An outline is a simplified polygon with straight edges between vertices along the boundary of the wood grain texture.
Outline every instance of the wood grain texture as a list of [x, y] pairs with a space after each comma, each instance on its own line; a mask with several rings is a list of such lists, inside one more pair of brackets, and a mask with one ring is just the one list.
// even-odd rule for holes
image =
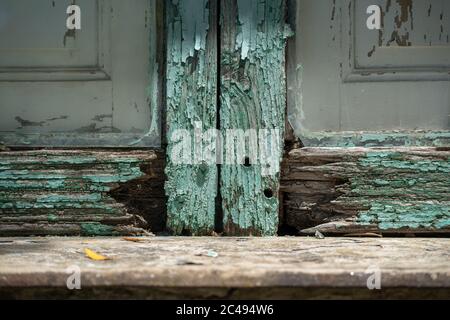
[[[168, 138], [166, 175], [167, 173], [166, 193], [168, 197], [168, 228], [177, 235], [185, 233], [196, 235], [207, 235], [214, 231], [217, 188], [217, 169], [216, 162], [211, 163], [206, 161], [201, 157], [194, 159], [194, 154], [198, 155], [198, 149], [192, 150], [202, 145], [193, 140], [194, 130], [206, 131], [217, 127], [217, 63], [216, 0], [180, 0], [167, 2], [167, 134]], [[189, 161], [184, 161], [179, 147], [182, 142], [188, 142], [189, 152], [184, 155]]]
[[[271, 0], [223, 0], [221, 4], [221, 87], [220, 128], [226, 142], [224, 164], [221, 169], [221, 191], [225, 233], [229, 235], [275, 235], [278, 228], [278, 208], [279, 172], [278, 167], [282, 157], [286, 102], [285, 71], [285, 44], [288, 34], [285, 22], [285, 1]], [[267, 164], [263, 161], [264, 156], [269, 156], [273, 160], [270, 164], [270, 174], [263, 174]], [[245, 140], [245, 133], [251, 139], [251, 130], [255, 130], [254, 144]], [[229, 133], [237, 129], [242, 130], [244, 138], [240, 139], [236, 131], [234, 136]], [[273, 130], [265, 136], [269, 138], [266, 142], [260, 137], [264, 130]], [[246, 158], [238, 152], [238, 148], [245, 148]], [[274, 137], [272, 143], [267, 141]]]
[[[110, 239], [56, 238], [4, 238], [0, 243], [0, 290], [10, 288], [63, 288], [67, 292], [67, 266], [78, 265], [82, 271], [82, 292], [91, 288], [122, 288], [126, 287], [155, 288], [291, 288], [299, 289], [330, 288], [362, 288], [376, 298], [378, 290], [371, 291], [367, 289], [367, 281], [370, 276], [369, 267], [380, 269], [382, 289], [397, 288], [432, 288], [436, 290], [450, 287], [449, 239], [363, 239], [347, 238], [343, 239], [329, 238], [322, 240], [311, 238], [193, 238], [142, 238], [140, 243], [125, 241], [119, 238]], [[112, 260], [94, 263], [83, 254], [86, 247]], [[208, 251], [216, 251], [217, 257], [208, 256]]]
[[[154, 151], [132, 151], [126, 152], [69, 150], [41, 150], [37, 151], [22, 151], [18, 152], [6, 151], [0, 153], [0, 235], [72, 235], [99, 236], [129, 234], [145, 234], [146, 222], [138, 212], [129, 212], [125, 204], [115, 199], [111, 192], [127, 183], [148, 177], [141, 169], [141, 166], [148, 165], [157, 158]], [[129, 194], [128, 199], [134, 198]]]
[[313, 233], [317, 230], [325, 233], [340, 234], [365, 233], [369, 232], [382, 233], [450, 233], [450, 151], [446, 148], [411, 148], [398, 148], [308, 148], [292, 150], [283, 165], [282, 190], [285, 195], [285, 207], [286, 223], [306, 233]]

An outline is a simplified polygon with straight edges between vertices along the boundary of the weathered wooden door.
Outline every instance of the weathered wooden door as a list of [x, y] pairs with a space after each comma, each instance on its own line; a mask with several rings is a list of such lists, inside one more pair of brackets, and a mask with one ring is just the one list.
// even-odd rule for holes
[[[333, 0], [317, 1], [300, 0], [292, 2], [292, 11], [296, 12], [296, 35], [290, 46], [289, 59], [289, 96], [290, 120], [296, 131], [306, 145], [332, 146], [379, 145], [412, 143], [427, 144], [425, 134], [420, 136], [420, 131], [434, 131], [433, 139], [438, 142], [450, 128], [450, 2], [446, 0], [411, 0], [407, 1], [393, 0]], [[367, 21], [373, 13], [369, 7], [376, 4], [380, 10], [380, 29], [368, 28]]]
[[1, 0], [0, 5], [0, 139], [6, 145], [31, 146], [98, 146], [102, 147], [159, 146], [157, 86], [156, 42], [156, 1], [146, 0], [121, 1], [117, 0], [77, 0], [76, 4], [81, 8], [81, 30], [70, 30], [66, 27], [67, 9], [73, 2], [69, 0]]
[[[161, 95], [165, 97], [167, 132], [167, 193], [168, 225], [174, 233], [209, 234], [222, 225], [227, 235], [276, 235], [278, 224], [280, 162], [282, 158], [286, 100], [285, 87], [285, 43], [289, 33], [285, 22], [286, 8], [284, 0], [131, 0], [77, 0], [75, 4], [81, 8], [81, 30], [68, 30], [66, 26], [67, 8], [74, 1], [26, 0], [5, 0], [0, 2], [0, 145], [24, 147], [151, 147], [159, 145], [158, 110]], [[41, 214], [41, 209], [52, 210], [51, 222], [64, 218], [74, 231], [80, 215], [84, 225], [98, 227], [97, 221], [110, 223], [105, 213], [114, 212], [117, 204], [109, 193], [114, 184], [141, 177], [140, 162], [150, 160], [152, 152], [122, 156], [81, 152], [85, 156], [75, 158], [71, 152], [42, 152], [28, 154], [43, 160], [28, 159], [33, 163], [25, 171], [15, 153], [5, 154], [3, 180], [2, 209], [7, 213]], [[192, 136], [187, 161], [179, 161], [179, 140]], [[162, 87], [158, 75], [164, 65], [166, 81]], [[209, 129], [214, 130], [212, 143], [202, 134]], [[16, 203], [21, 194], [27, 194], [28, 203]], [[160, 48], [166, 48], [165, 57], [158, 55]], [[93, 212], [94, 217], [86, 217], [86, 211]], [[42, 215], [31, 218], [41, 222]], [[123, 216], [123, 207], [119, 206], [119, 215]], [[165, 38], [157, 38], [160, 32]]]

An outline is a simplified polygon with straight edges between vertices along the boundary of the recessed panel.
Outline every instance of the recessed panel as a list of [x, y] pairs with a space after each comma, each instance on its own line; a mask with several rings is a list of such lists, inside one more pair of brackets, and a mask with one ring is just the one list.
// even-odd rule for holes
[[74, 1], [58, 0], [0, 0], [0, 142], [10, 145], [79, 147], [77, 146], [102, 147], [155, 147], [160, 145], [159, 108], [159, 86], [157, 53], [156, 0], [79, 0], [75, 2], [81, 9], [81, 29], [70, 33], [66, 27], [67, 7]]
[[[446, 0], [395, 1], [385, 0], [359, 0], [354, 2], [353, 25], [354, 39], [354, 65], [355, 69], [366, 68], [377, 68], [385, 70], [408, 68], [413, 68], [419, 71], [446, 69], [450, 70], [450, 1]], [[381, 29], [369, 30], [365, 24], [369, 16], [366, 11], [370, 5], [378, 5], [381, 10]]]
[[[450, 11], [450, 0], [413, 0], [409, 1], [385, 0], [323, 0], [319, 1], [297, 0], [296, 33], [289, 46], [288, 61], [288, 88], [289, 120], [298, 136], [308, 145], [319, 145], [329, 137], [337, 137], [334, 142], [339, 145], [352, 145], [338, 143], [341, 136], [375, 139], [387, 144], [382, 135], [375, 133], [412, 132], [431, 131], [448, 132], [450, 125], [450, 56], [448, 40]], [[368, 30], [367, 25], [367, 7], [374, 4], [381, 6], [383, 17], [382, 30]]]
[[98, 50], [99, 22], [98, 1], [90, 0], [79, 0], [75, 3], [82, 8], [81, 15], [81, 30], [69, 31], [66, 26], [67, 15], [66, 11], [68, 7], [73, 2], [69, 0], [0, 0], [0, 68], [31, 68], [91, 67], [98, 65]]

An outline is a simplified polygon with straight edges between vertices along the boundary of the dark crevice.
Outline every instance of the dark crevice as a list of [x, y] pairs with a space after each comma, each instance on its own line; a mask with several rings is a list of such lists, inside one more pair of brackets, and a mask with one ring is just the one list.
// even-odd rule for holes
[[273, 198], [274, 194], [273, 190], [268, 188], [269, 189], [265, 189], [264, 192], [264, 196], [269, 199]]
[[[217, 125], [216, 129], [220, 130], [221, 128], [220, 124], [221, 124], [220, 112], [221, 108], [221, 78], [222, 74], [221, 63], [221, 57], [222, 53], [221, 46], [221, 13], [221, 4], [220, 0], [210, 0], [215, 1], [215, 5], [216, 11], [211, 13], [215, 14], [216, 37], [217, 57], [216, 55], [217, 63], [217, 76], [216, 80], [217, 92], [216, 99]], [[217, 167], [217, 193], [216, 204], [215, 227], [215, 232], [221, 234], [224, 230], [224, 215], [222, 206], [221, 185], [221, 173], [222, 165], [218, 164]]]
[[157, 159], [141, 165], [141, 171], [146, 174], [141, 178], [135, 179], [124, 183], [120, 183], [117, 188], [111, 190], [108, 194], [119, 203], [124, 205], [128, 213], [143, 218], [146, 222], [149, 231], [159, 234], [166, 231], [166, 224], [167, 214], [166, 206], [167, 198], [165, 194], [164, 185], [166, 179], [164, 171], [165, 156], [163, 152], [157, 152]]
[[191, 231], [187, 229], [183, 229], [181, 233], [181, 236], [187, 237], [191, 237], [192, 235]]
[[281, 223], [278, 232], [278, 236], [282, 237], [289, 236], [299, 236], [299, 232], [297, 228], [293, 227], [283, 223], [282, 225]]

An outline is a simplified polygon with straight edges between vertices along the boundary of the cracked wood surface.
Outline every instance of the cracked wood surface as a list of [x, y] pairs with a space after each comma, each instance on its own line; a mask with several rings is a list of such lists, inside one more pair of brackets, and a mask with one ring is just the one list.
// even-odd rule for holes
[[[0, 240], [0, 289], [40, 287], [45, 288], [65, 288], [68, 275], [65, 270], [70, 266], [79, 266], [81, 270], [81, 282], [84, 289], [100, 287], [183, 288], [367, 288], [368, 268], [380, 268], [382, 288], [450, 288], [450, 239], [384, 239], [328, 238], [321, 240], [309, 238], [162, 238], [142, 238], [137, 242], [106, 238], [87, 239], [83, 238], [5, 238]], [[107, 257], [109, 261], [93, 261], [86, 257], [83, 250], [87, 248]]]
[[[154, 222], [148, 208], [162, 215], [164, 214], [161, 203], [164, 199], [160, 192], [151, 191], [163, 189], [161, 155], [154, 151], [70, 150], [39, 150], [35, 151], [6, 151], [0, 153], [0, 235], [69, 235], [98, 236], [146, 234], [147, 221]], [[163, 228], [155, 223], [152, 228]], [[144, 190], [148, 193], [142, 196]]]
[[[262, 0], [227, 0], [221, 2], [221, 48], [220, 129], [226, 138], [227, 146], [225, 159], [230, 160], [221, 166], [220, 179], [220, 191], [222, 199], [223, 221], [225, 233], [230, 236], [249, 235], [275, 236], [278, 228], [279, 199], [278, 194], [280, 184], [279, 165], [282, 159], [285, 124], [286, 98], [285, 49], [287, 38], [290, 34], [285, 22], [286, 8], [286, 1]], [[241, 138], [236, 130], [242, 130]]]
[[282, 186], [285, 202], [285, 220], [287, 224], [304, 232], [313, 234], [317, 230], [326, 233], [345, 234], [373, 232], [378, 233], [450, 233], [450, 152], [447, 148], [415, 147], [398, 147], [396, 148], [306, 148], [292, 150], [286, 158], [283, 165]]
[[168, 199], [167, 206], [167, 224], [169, 229], [176, 234], [210, 235], [214, 231], [218, 176], [216, 163], [203, 159], [213, 151], [202, 150], [202, 142], [193, 136], [196, 131], [202, 132], [217, 128], [217, 33], [216, 28], [217, 0], [182, 0], [180, 1], [167, 1], [167, 25], [167, 82], [166, 86], [167, 116], [167, 135], [168, 139], [166, 175], [168, 179], [165, 188]]

